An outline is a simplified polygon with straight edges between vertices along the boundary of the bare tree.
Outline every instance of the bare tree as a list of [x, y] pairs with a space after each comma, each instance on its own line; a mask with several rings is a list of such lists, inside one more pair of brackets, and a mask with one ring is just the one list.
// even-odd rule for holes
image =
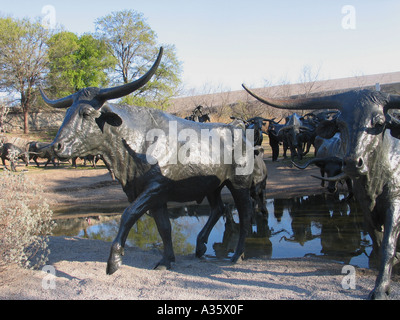
[[192, 109], [200, 105], [203, 106], [207, 113], [212, 114], [213, 121], [224, 121], [228, 113], [231, 113], [230, 102], [231, 104], [231, 91], [223, 86], [221, 83], [216, 85], [210, 82], [205, 82], [200, 90], [194, 89], [194, 88], [186, 90], [185, 94], [187, 95], [187, 103], [182, 111], [187, 113], [192, 111]]
[[320, 87], [318, 84], [319, 74], [322, 66], [318, 66], [314, 71], [314, 68], [310, 65], [305, 65], [302, 69], [299, 78], [299, 82], [303, 88], [304, 95], [307, 97], [308, 96], [313, 92], [318, 91], [316, 90]]

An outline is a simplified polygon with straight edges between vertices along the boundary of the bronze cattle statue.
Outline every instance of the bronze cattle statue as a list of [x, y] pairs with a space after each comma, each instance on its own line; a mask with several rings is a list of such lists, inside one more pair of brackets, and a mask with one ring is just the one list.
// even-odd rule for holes
[[21, 159], [25, 164], [27, 167], [29, 164], [29, 154], [28, 152], [23, 150], [15, 145], [11, 143], [4, 143], [4, 144], [0, 146], [0, 156], [5, 169], [7, 169], [6, 163], [5, 159], [9, 161], [11, 165], [11, 171], [17, 172], [15, 162], [19, 159]]
[[376, 91], [366, 90], [353, 91], [316, 98], [292, 99], [279, 100], [262, 98], [243, 86], [246, 91], [260, 101], [275, 108], [296, 110], [303, 109], [336, 109], [340, 113], [332, 120], [327, 120], [320, 124], [318, 134], [324, 138], [332, 138], [336, 132], [340, 132], [344, 150], [342, 174], [325, 180], [333, 181], [351, 178], [353, 182], [353, 193], [363, 210], [364, 214], [375, 249], [380, 251], [380, 263], [379, 272], [374, 289], [370, 294], [370, 298], [377, 299], [386, 298], [389, 293], [391, 272], [393, 265], [399, 262], [400, 255], [396, 250], [400, 229], [400, 122], [391, 113], [390, 109], [400, 109], [400, 96]]
[[[319, 136], [315, 137], [315, 157], [303, 165], [292, 162], [296, 167], [303, 170], [311, 165], [315, 165], [320, 168], [321, 176], [322, 178], [311, 175], [322, 180], [321, 186], [324, 187], [325, 180], [321, 179], [326, 175], [328, 177], [334, 177], [342, 173], [343, 161], [344, 153], [341, 147], [342, 146], [340, 134], [339, 132], [329, 139], [325, 139]], [[335, 180], [336, 181], [329, 181], [327, 190], [337, 196], [338, 196], [338, 190], [337, 185], [339, 181]], [[346, 182], [349, 193], [345, 200], [349, 200], [353, 196], [352, 189], [352, 182], [350, 178], [346, 176], [345, 182]]]
[[[221, 216], [223, 208], [220, 192], [224, 185], [228, 187], [238, 208], [240, 223], [240, 235], [235, 253], [232, 258], [233, 262], [237, 261], [244, 251], [244, 243], [252, 210], [250, 191], [252, 180], [254, 159], [252, 142], [245, 138], [243, 131], [225, 124], [191, 122], [156, 109], [123, 105], [109, 104], [107, 100], [118, 98], [129, 94], [146, 84], [156, 71], [162, 56], [162, 47], [156, 61], [149, 71], [140, 79], [118, 87], [105, 89], [93, 88], [83, 89], [67, 97], [56, 100], [49, 100], [41, 90], [42, 96], [46, 103], [57, 108], [68, 108], [63, 122], [52, 144], [55, 154], [62, 159], [93, 154], [101, 154], [107, 166], [119, 181], [130, 203], [122, 215], [118, 233], [112, 245], [106, 272], [111, 275], [121, 266], [124, 247], [130, 229], [143, 214], [148, 211], [155, 221], [164, 245], [163, 257], [156, 267], [169, 269], [175, 259], [171, 237], [171, 226], [166, 205], [170, 201], [183, 202], [196, 200], [200, 203], [206, 196], [211, 206], [212, 217]], [[197, 240], [196, 255], [201, 256], [205, 251], [205, 245], [212, 223], [208, 223], [201, 231]], [[252, 134], [246, 133], [247, 138]]]

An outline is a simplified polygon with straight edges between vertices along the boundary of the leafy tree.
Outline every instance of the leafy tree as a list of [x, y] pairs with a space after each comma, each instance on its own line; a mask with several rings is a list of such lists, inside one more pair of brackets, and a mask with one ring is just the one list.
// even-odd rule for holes
[[7, 17], [5, 18], [0, 18], [0, 90], [12, 93], [18, 93], [20, 96], [20, 104], [23, 111], [24, 119], [24, 133], [29, 133], [28, 119], [28, 115], [35, 98], [35, 85], [38, 80], [43, 78], [44, 73], [47, 71], [47, 47], [46, 43], [49, 37], [49, 32], [37, 21], [31, 22], [27, 19], [21, 20]]
[[[132, 10], [123, 10], [125, 11], [114, 12], [96, 20], [97, 37], [106, 41], [111, 54], [117, 59], [117, 66], [112, 76], [114, 84], [128, 83], [139, 77], [145, 73], [154, 61], [158, 50], [156, 33], [150, 27], [145, 20], [142, 14]], [[139, 105], [148, 105], [164, 108], [168, 102], [168, 99], [176, 94], [176, 89], [180, 83], [181, 66], [176, 56], [175, 47], [171, 45], [164, 45], [164, 55], [160, 65], [154, 77], [142, 88], [130, 96], [124, 98], [122, 102], [132, 103]]]
[[83, 88], [92, 86], [99, 87], [108, 85], [108, 79], [106, 71], [114, 66], [116, 61], [108, 52], [105, 42], [95, 38], [89, 34], [85, 34], [80, 37], [73, 33], [63, 31], [52, 36], [49, 42], [49, 58], [50, 62], [49, 66], [50, 70], [48, 77], [50, 85], [57, 96], [66, 96]]
[[49, 61], [50, 59], [49, 67], [50, 71], [47, 78], [49, 84], [53, 87], [53, 91], [57, 90], [56, 94], [60, 96], [66, 96], [70, 94], [75, 90], [74, 78], [76, 58], [72, 54], [79, 49], [78, 38], [74, 33], [68, 32], [61, 32], [51, 37], [48, 42], [49, 46]]

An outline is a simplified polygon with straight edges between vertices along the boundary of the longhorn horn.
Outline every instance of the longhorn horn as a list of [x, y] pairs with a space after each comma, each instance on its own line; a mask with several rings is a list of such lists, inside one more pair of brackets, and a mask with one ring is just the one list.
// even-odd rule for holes
[[333, 177], [321, 177], [313, 175], [310, 175], [313, 177], [321, 180], [330, 182], [334, 182], [346, 179], [350, 177], [345, 173], [341, 173]]
[[323, 161], [325, 160], [321, 158], [315, 158], [308, 161], [308, 162], [303, 165], [302, 166], [298, 164], [293, 161], [292, 162], [293, 165], [298, 168], [303, 170], [307, 168], [309, 166], [316, 163], [316, 162]]
[[302, 130], [308, 131], [312, 131], [314, 130], [306, 126], [300, 126], [299, 128]]
[[277, 124], [280, 123], [275, 121], [276, 118], [271, 119], [263, 118], [263, 121], [272, 122], [273, 124]]
[[287, 131], [293, 128], [295, 126], [291, 125], [287, 125], [279, 129], [277, 134], [278, 134], [282, 131], [283, 132]]
[[51, 107], [58, 108], [68, 108], [72, 105], [74, 98], [74, 94], [68, 96], [60, 99], [54, 100], [49, 99], [44, 92], [41, 86], [39, 84], [39, 89], [42, 97], [46, 104], [50, 105]]
[[149, 81], [156, 71], [160, 63], [163, 53], [163, 47], [160, 47], [159, 53], [157, 58], [153, 65], [150, 69], [145, 75], [138, 79], [130, 83], [119, 86], [112, 88], [101, 89], [97, 97], [98, 99], [103, 100], [107, 100], [119, 98], [127, 95], [138, 89], [143, 86]]
[[392, 108], [397, 109], [399, 109], [400, 107], [400, 95], [390, 94], [389, 97], [389, 103], [394, 105], [392, 107]]
[[300, 169], [304, 169], [308, 167], [310, 165], [315, 164], [319, 162], [324, 163], [331, 162], [335, 162], [343, 164], [343, 160], [340, 158], [335, 156], [331, 156], [331, 157], [318, 158], [314, 158], [310, 160], [305, 164], [302, 166], [299, 165], [292, 161], [292, 164], [298, 168]]
[[304, 118], [308, 116], [312, 117], [313, 118], [317, 118], [317, 117], [314, 113], [310, 112], [311, 113], [307, 113], [303, 116], [301, 117]]
[[323, 97], [309, 98], [287, 99], [268, 99], [268, 100], [257, 95], [251, 91], [242, 83], [242, 87], [252, 96], [261, 102], [270, 106], [281, 109], [288, 109], [292, 110], [307, 109], [313, 110], [326, 109], [341, 109], [343, 104], [337, 99], [335, 99], [336, 95], [329, 96]]
[[332, 111], [333, 110], [329, 110], [324, 112], [326, 116], [328, 116], [332, 114], [333, 114], [337, 115], [339, 112], [340, 114], [340, 112], [336, 110]]
[[263, 121], [273, 122], [271, 123], [275, 124], [279, 124], [279, 122], [276, 122], [275, 119], [277, 118], [269, 119], [264, 118]]

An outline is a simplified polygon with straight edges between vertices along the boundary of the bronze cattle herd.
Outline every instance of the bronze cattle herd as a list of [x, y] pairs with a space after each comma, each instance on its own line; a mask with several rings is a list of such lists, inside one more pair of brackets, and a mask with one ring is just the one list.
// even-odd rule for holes
[[[337, 181], [346, 181], [349, 193], [344, 201], [353, 196], [359, 203], [363, 211], [367, 228], [373, 242], [374, 250], [380, 250], [380, 264], [375, 286], [369, 295], [370, 299], [380, 299], [389, 297], [391, 272], [400, 257], [396, 249], [400, 228], [400, 124], [395, 111], [400, 108], [400, 96], [369, 90], [360, 90], [314, 98], [304, 98], [277, 100], [259, 96], [243, 85], [248, 94], [265, 104], [276, 108], [290, 110], [314, 110], [302, 117], [295, 113], [286, 118], [285, 124], [264, 118], [240, 119], [234, 118], [230, 124], [212, 123], [199, 105], [186, 120], [156, 109], [110, 104], [107, 100], [118, 98], [129, 94], [146, 84], [154, 74], [161, 60], [163, 52], [162, 47], [155, 62], [145, 75], [136, 81], [114, 88], [85, 88], [67, 97], [56, 100], [49, 100], [41, 88], [41, 93], [45, 102], [54, 108], [68, 108], [63, 122], [53, 142], [49, 145], [32, 144], [30, 156], [43, 157], [51, 160], [54, 156], [63, 159], [100, 154], [107, 167], [119, 181], [130, 203], [122, 215], [118, 233], [112, 244], [107, 264], [107, 274], [113, 274], [121, 266], [126, 238], [133, 225], [147, 210], [153, 216], [164, 245], [162, 258], [157, 265], [156, 269], [169, 269], [175, 259], [171, 236], [171, 228], [166, 205], [170, 201], [182, 202], [207, 199], [210, 205], [210, 217], [197, 237], [196, 256], [201, 257], [205, 252], [209, 234], [225, 209], [220, 195], [223, 187], [227, 187], [231, 193], [239, 214], [240, 234], [232, 262], [241, 258], [255, 204], [266, 215], [264, 194], [267, 177], [267, 169], [263, 160], [262, 138], [264, 133], [268, 135], [274, 162], [279, 156], [279, 143], [284, 145], [284, 157], [289, 149], [292, 160], [301, 159], [309, 150], [312, 144], [315, 148], [315, 157], [303, 165], [293, 163], [302, 170], [312, 164], [320, 167], [322, 184], [328, 181], [328, 190], [333, 193], [337, 192]], [[19, 157], [27, 163], [29, 156], [14, 146], [3, 144], [1, 151], [2, 160]], [[263, 131], [264, 126], [268, 126], [267, 132]]]

